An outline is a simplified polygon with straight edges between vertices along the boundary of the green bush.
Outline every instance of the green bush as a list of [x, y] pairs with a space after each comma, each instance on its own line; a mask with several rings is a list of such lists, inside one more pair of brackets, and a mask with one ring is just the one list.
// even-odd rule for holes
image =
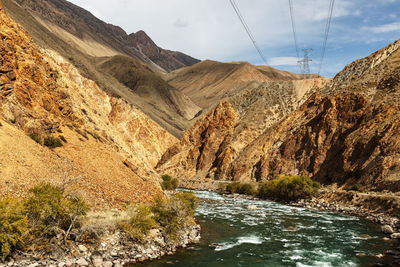
[[163, 198], [158, 198], [155, 203], [151, 208], [152, 212], [154, 213], [154, 217], [156, 221], [160, 226], [163, 230], [168, 238], [172, 240], [176, 240], [178, 236], [178, 232], [184, 229], [188, 225], [193, 223], [193, 217], [197, 204], [197, 200], [196, 196], [192, 193], [186, 192], [179, 192], [172, 197], [166, 200], [161, 199]]
[[235, 193], [237, 193], [239, 189], [240, 185], [240, 183], [238, 182], [231, 182], [233, 183], [228, 183], [230, 184], [226, 185], [226, 191], [232, 194]]
[[35, 141], [36, 143], [41, 144], [42, 144], [42, 138], [39, 134], [35, 133], [32, 133], [29, 135], [31, 139]]
[[252, 184], [246, 183], [242, 184], [239, 182], [232, 182], [226, 186], [226, 191], [227, 191], [232, 194], [235, 193], [247, 195], [256, 195], [257, 193], [256, 189], [255, 188]]
[[311, 198], [315, 194], [316, 194], [321, 185], [317, 182], [313, 181], [309, 178], [304, 176], [279, 176], [275, 179], [271, 180], [264, 183], [260, 184], [258, 191], [258, 196], [261, 198], [268, 198], [287, 201], [294, 201], [294, 200]]
[[28, 217], [32, 225], [35, 234], [40, 236], [45, 235], [52, 235], [57, 228], [67, 231], [79, 225], [78, 217], [85, 215], [89, 208], [89, 207], [83, 199], [78, 196], [72, 195], [64, 195], [62, 188], [47, 184], [40, 184], [30, 190], [31, 196], [26, 200], [25, 205]]
[[157, 226], [157, 224], [151, 211], [149, 206], [143, 204], [127, 207], [128, 219], [122, 220], [118, 223], [122, 230], [126, 233], [133, 239], [136, 241], [144, 242], [145, 238], [149, 231]]
[[45, 138], [44, 137], [44, 142], [43, 144], [48, 147], [50, 148], [54, 148], [63, 146], [63, 145], [60, 139], [59, 138], [51, 137], [53, 136], [49, 136]]
[[178, 186], [178, 180], [175, 178], [170, 177], [172, 176], [166, 175], [162, 175], [161, 177], [163, 181], [161, 185], [163, 190], [173, 190], [177, 188]]
[[3, 259], [16, 249], [22, 249], [24, 245], [24, 238], [28, 231], [28, 220], [25, 214], [23, 206], [20, 202], [15, 200], [9, 199], [5, 199], [0, 201], [0, 253]]

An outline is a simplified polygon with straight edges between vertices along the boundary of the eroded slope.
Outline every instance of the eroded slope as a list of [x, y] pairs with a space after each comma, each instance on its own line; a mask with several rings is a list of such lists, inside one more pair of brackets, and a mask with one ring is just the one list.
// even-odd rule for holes
[[[0, 152], [1, 194], [23, 193], [31, 184], [41, 181], [61, 183], [68, 182], [71, 187], [81, 190], [93, 205], [100, 206], [118, 205], [128, 201], [148, 201], [161, 192], [156, 172], [152, 168], [166, 149], [177, 140], [136, 108], [119, 98], [109, 96], [92, 81], [81, 76], [76, 68], [55, 52], [42, 50], [34, 44], [29, 34], [7, 16], [0, 5], [0, 33], [1, 37], [0, 48], [0, 118], [3, 124], [0, 128], [1, 146]], [[65, 140], [62, 147], [51, 150], [36, 143], [26, 135], [33, 133], [43, 136], [61, 137]]]

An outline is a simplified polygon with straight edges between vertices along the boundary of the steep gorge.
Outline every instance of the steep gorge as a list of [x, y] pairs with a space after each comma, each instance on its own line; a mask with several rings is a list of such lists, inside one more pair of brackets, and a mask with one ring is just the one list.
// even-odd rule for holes
[[[400, 157], [398, 153], [400, 149], [400, 117], [399, 94], [400, 90], [399, 69], [400, 42], [397, 41], [367, 57], [351, 63], [328, 84], [321, 83], [312, 90], [302, 90], [300, 100], [293, 101], [297, 94], [290, 90], [286, 91], [282, 88], [293, 88], [281, 82], [270, 82], [265, 84], [266, 91], [250, 89], [228, 99], [239, 117], [234, 127], [225, 133], [224, 140], [210, 157], [214, 163], [208, 165], [206, 170], [198, 170], [196, 174], [186, 172], [185, 166], [186, 158], [182, 158], [172, 167], [173, 160], [160, 162], [157, 167], [161, 172], [173, 169], [175, 174], [182, 179], [196, 179], [200, 181], [206, 177], [219, 180], [262, 181], [268, 180], [279, 174], [292, 175], [306, 175], [325, 184], [334, 184], [343, 185], [348, 188], [355, 184], [360, 184], [364, 189], [387, 190], [397, 193], [400, 189]], [[258, 117], [257, 112], [269, 111]], [[204, 145], [209, 142], [198, 137]], [[193, 127], [187, 134], [196, 132]], [[179, 156], [179, 148], [174, 153]], [[192, 143], [199, 147], [196, 140]]]

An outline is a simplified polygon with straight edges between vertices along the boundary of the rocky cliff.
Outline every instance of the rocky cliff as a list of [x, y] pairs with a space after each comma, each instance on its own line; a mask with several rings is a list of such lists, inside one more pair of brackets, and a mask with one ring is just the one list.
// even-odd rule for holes
[[169, 149], [163, 156], [156, 169], [161, 173], [166, 173], [184, 179], [200, 179], [204, 178], [219, 179], [225, 178], [229, 167], [243, 149], [247, 146], [267, 129], [278, 122], [292, 112], [304, 101], [304, 97], [311, 89], [321, 87], [327, 83], [330, 79], [314, 79], [294, 81], [274, 81], [266, 82], [256, 88], [248, 88], [243, 90], [219, 105], [202, 118], [198, 120], [194, 126], [186, 132], [179, 143]]
[[[279, 174], [292, 175], [306, 175], [325, 184], [334, 183], [348, 187], [359, 183], [364, 189], [387, 190], [395, 192], [400, 191], [400, 157], [398, 153], [400, 146], [399, 137], [400, 117], [399, 95], [400, 89], [399, 70], [400, 46], [398, 41], [369, 56], [351, 63], [328, 84], [314, 79], [307, 81], [268, 82], [256, 89], [250, 88], [228, 99], [239, 116], [234, 127], [225, 133], [224, 141], [218, 147], [210, 158], [213, 162], [206, 173], [197, 173], [197, 178], [207, 177], [224, 180], [261, 181], [270, 179]], [[175, 164], [174, 172], [178, 177], [193, 178], [193, 173], [181, 175], [181, 164]], [[171, 163], [164, 160], [159, 163], [157, 167], [162, 170]], [[174, 153], [179, 155], [179, 149]]]
[[[55, 52], [38, 48], [28, 33], [8, 17], [0, 6], [0, 123], [0, 195], [22, 194], [33, 184], [44, 181], [65, 184], [82, 192], [93, 205], [99, 207], [119, 205], [131, 201], [148, 201], [161, 192], [157, 175], [153, 168], [167, 148], [175, 143], [176, 139], [155, 123], [139, 110], [120, 98], [110, 96], [98, 87], [96, 83], [81, 76], [76, 68]], [[36, 143], [33, 139], [43, 144], [43, 139], [50, 136], [63, 140], [62, 147], [51, 149]]]
[[259, 180], [268, 179], [279, 173], [288, 174], [305, 174], [325, 183], [352, 184], [357, 183], [378, 189], [399, 190], [399, 170], [398, 166], [400, 159], [398, 154], [399, 146], [399, 81], [399, 40], [369, 56], [349, 64], [343, 71], [336, 75], [332, 82], [322, 90], [320, 94], [314, 94], [297, 110], [276, 126], [269, 129], [243, 151], [236, 161], [230, 167], [228, 177], [232, 179], [254, 179]]
[[186, 132], [179, 142], [174, 145], [167, 150], [157, 165], [157, 170], [162, 174], [166, 173], [181, 178], [206, 177], [210, 168], [218, 156], [217, 153], [222, 149], [222, 145], [233, 132], [233, 128], [237, 121], [237, 114], [229, 102], [221, 102], [215, 109], [210, 112], [203, 118], [197, 121], [190, 130]]

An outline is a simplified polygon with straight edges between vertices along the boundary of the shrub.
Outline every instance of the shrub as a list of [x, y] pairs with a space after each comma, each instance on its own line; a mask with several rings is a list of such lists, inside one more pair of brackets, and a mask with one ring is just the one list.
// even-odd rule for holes
[[40, 235], [53, 235], [55, 230], [58, 228], [69, 232], [71, 229], [79, 224], [78, 220], [79, 216], [85, 215], [89, 208], [89, 207], [83, 199], [78, 196], [72, 195], [64, 195], [62, 188], [47, 184], [42, 184], [37, 186], [36, 186], [30, 190], [31, 196], [26, 200], [25, 205], [27, 211], [27, 215], [32, 225], [35, 234]]
[[118, 223], [122, 230], [128, 234], [131, 238], [137, 241], [143, 242], [146, 236], [150, 230], [157, 226], [156, 222], [152, 213], [149, 206], [143, 204], [127, 207], [128, 219], [122, 220]]
[[240, 186], [240, 183], [238, 182], [231, 182], [233, 183], [229, 183], [226, 187], [226, 191], [227, 191], [232, 194], [235, 193], [237, 193]]
[[32, 133], [29, 135], [31, 139], [33, 139], [36, 143], [41, 144], [42, 144], [42, 139], [40, 135], [36, 133]]
[[43, 144], [48, 147], [50, 148], [54, 148], [63, 146], [63, 145], [60, 139], [59, 138], [51, 137], [53, 136], [49, 136], [45, 138], [44, 137], [44, 142]]
[[255, 188], [252, 184], [246, 183], [245, 184], [241, 184], [241, 185], [238, 190], [239, 195], [240, 194], [251, 195], [256, 195], [257, 192]]
[[169, 199], [165, 200], [161, 198], [156, 199], [155, 204], [151, 208], [152, 212], [154, 213], [154, 217], [156, 221], [164, 231], [167, 237], [176, 241], [178, 232], [184, 229], [188, 225], [193, 223], [193, 217], [197, 203], [197, 198], [193, 193], [185, 192], [179, 192]]
[[177, 188], [178, 186], [178, 180], [175, 178], [170, 177], [172, 176], [166, 175], [162, 175], [161, 177], [163, 181], [161, 185], [163, 190], [173, 190]]
[[5, 199], [0, 201], [0, 253], [3, 259], [9, 255], [13, 250], [18, 249], [22, 249], [24, 245], [24, 238], [28, 231], [28, 220], [24, 212], [23, 206], [18, 201], [10, 199]]
[[319, 183], [311, 180], [310, 178], [303, 176], [278, 176], [276, 179], [266, 182], [260, 185], [258, 191], [258, 196], [261, 198], [270, 198], [280, 200], [288, 201], [292, 201], [303, 198], [310, 198], [317, 192], [320, 187]]
[[255, 188], [252, 184], [246, 183], [242, 184], [238, 182], [232, 182], [226, 186], [226, 191], [227, 191], [232, 194], [235, 193], [249, 195], [256, 195], [257, 193], [256, 189]]

